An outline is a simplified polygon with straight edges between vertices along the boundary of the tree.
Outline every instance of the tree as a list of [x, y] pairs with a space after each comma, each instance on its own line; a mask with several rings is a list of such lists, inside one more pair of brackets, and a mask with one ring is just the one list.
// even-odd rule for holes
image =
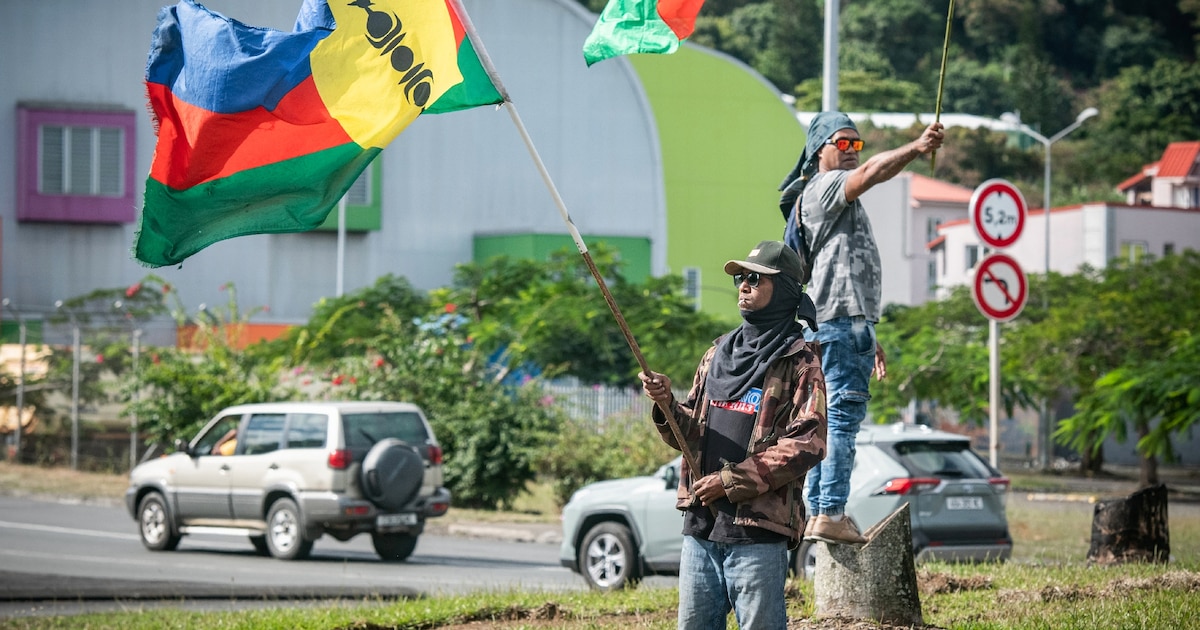
[[477, 508], [507, 507], [535, 476], [543, 450], [562, 421], [558, 411], [544, 399], [539, 388], [529, 384], [510, 386], [495, 378], [489, 367], [476, 359], [475, 348], [467, 333], [467, 319], [458, 313], [455, 305], [447, 305], [441, 315], [427, 315], [412, 328], [393, 311], [385, 310], [377, 323], [378, 331], [369, 344], [372, 350], [364, 355], [343, 357], [329, 365], [327, 397], [365, 400], [403, 400], [418, 404], [424, 410], [445, 453], [444, 480], [458, 505]]
[[[983, 425], [989, 416], [990, 400], [990, 381], [987, 319], [977, 310], [966, 287], [957, 287], [948, 298], [916, 307], [888, 306], [877, 332], [888, 359], [888, 378], [873, 385], [873, 393], [870, 405], [872, 416], [879, 421], [895, 420], [911, 400], [935, 401], [939, 407], [956, 411], [963, 423]], [[1002, 336], [1002, 372], [1001, 391], [1002, 405], [1010, 415], [1017, 406], [1031, 405], [1034, 388], [1018, 357], [1009, 349], [1006, 337]], [[1016, 324], [1005, 324], [1005, 334]]]
[[[1041, 364], [1041, 371], [1072, 374], [1080, 406], [1077, 414], [1062, 424], [1055, 435], [1058, 440], [1090, 454], [1096, 453], [1104, 437], [1112, 435], [1122, 440], [1131, 434], [1139, 436], [1138, 451], [1142, 459], [1142, 484], [1157, 484], [1157, 458], [1172, 458], [1170, 436], [1192, 424], [1185, 402], [1192, 396], [1194, 364], [1184, 363], [1195, 352], [1192, 328], [1185, 315], [1200, 310], [1200, 252], [1189, 251], [1158, 260], [1124, 264], [1117, 260], [1096, 277], [1092, 290], [1076, 294], [1065, 308], [1054, 308], [1042, 326], [1042, 344], [1048, 360]], [[1152, 427], [1151, 422], [1161, 417], [1159, 427]]]
[[140, 426], [151, 442], [170, 444], [177, 438], [188, 439], [222, 409], [231, 405], [285, 399], [294, 396], [292, 388], [280, 380], [284, 365], [283, 356], [257, 355], [240, 348], [240, 331], [247, 321], [263, 309], [256, 308], [243, 313], [239, 308], [234, 285], [226, 284], [223, 288], [230, 296], [224, 306], [188, 314], [172, 288], [164, 285], [164, 292], [175, 302], [171, 313], [178, 326], [193, 331], [187, 348], [158, 348], [142, 354], [136, 381], [128, 373], [122, 381], [120, 396], [129, 403], [124, 415], [137, 414]]
[[321, 363], [349, 355], [360, 355], [368, 350], [367, 341], [375, 337], [377, 321], [386, 310], [397, 313], [402, 321], [409, 321], [427, 313], [429, 306], [428, 298], [412, 286], [407, 279], [388, 274], [378, 278], [372, 286], [341, 297], [323, 298], [314, 306], [312, 315], [306, 324], [291, 329], [276, 341], [268, 343], [262, 350], [265, 354], [280, 353], [290, 355], [289, 360], [294, 367], [309, 362]]
[[[505, 365], [515, 367], [530, 364], [550, 376], [571, 375], [589, 383], [634, 384], [640, 369], [602, 294], [579, 254], [562, 249], [544, 263], [495, 258], [485, 264], [460, 265], [452, 288], [433, 292], [434, 303], [456, 303], [460, 312], [471, 318], [471, 334], [482, 357], [501, 356]], [[665, 373], [678, 382], [689, 382], [698, 360], [713, 339], [733, 327], [697, 310], [682, 293], [682, 279], [677, 276], [650, 279], [641, 283], [630, 283], [623, 278], [614, 251], [599, 242], [589, 252], [645, 357], [655, 370]]]
[[1200, 139], [1200, 67], [1193, 62], [1160, 59], [1151, 67], [1126, 68], [1113, 80], [1104, 84], [1099, 91], [1099, 105], [1102, 115], [1095, 126], [1089, 133], [1091, 148], [1088, 153], [1095, 178], [1111, 182], [1120, 181], [1138, 172], [1143, 165], [1157, 160], [1169, 142]]

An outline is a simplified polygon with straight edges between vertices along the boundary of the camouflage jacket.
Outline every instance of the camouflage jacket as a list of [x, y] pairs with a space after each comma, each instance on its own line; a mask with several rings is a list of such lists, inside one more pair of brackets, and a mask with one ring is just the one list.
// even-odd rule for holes
[[[765, 372], [762, 397], [745, 460], [737, 464], [728, 464], [719, 472], [727, 495], [736, 508], [735, 524], [754, 526], [786, 535], [795, 543], [800, 540], [804, 526], [802, 493], [806, 473], [825, 457], [827, 432], [826, 392], [818, 344], [799, 340]], [[706, 379], [716, 348], [715, 343], [701, 359], [686, 401], [672, 400], [672, 411], [686, 445], [698, 459], [704, 443], [709, 403], [706, 393]], [[682, 465], [676, 505], [681, 511], [693, 503], [690, 488], [693, 480], [686, 457]], [[651, 414], [663, 441], [677, 450], [681, 447], [657, 404]]]

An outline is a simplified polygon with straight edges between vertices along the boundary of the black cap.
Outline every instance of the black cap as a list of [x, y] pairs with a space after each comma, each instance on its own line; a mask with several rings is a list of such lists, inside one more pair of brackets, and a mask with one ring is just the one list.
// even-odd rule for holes
[[[745, 270], [767, 275], [784, 274], [798, 285], [802, 284], [801, 279], [805, 277], [804, 267], [799, 255], [791, 247], [780, 241], [763, 240], [751, 251], [744, 260], [729, 260], [724, 267], [724, 271], [731, 276]], [[801, 290], [801, 303], [797, 312], [797, 317], [805, 321], [813, 332], [818, 331], [816, 308], [810, 297]]]
[[731, 276], [742, 270], [754, 271], [762, 274], [771, 275], [782, 273], [787, 275], [797, 282], [801, 282], [804, 276], [802, 261], [796, 252], [781, 241], [763, 240], [747, 256], [745, 260], [729, 260], [724, 267], [724, 271]]

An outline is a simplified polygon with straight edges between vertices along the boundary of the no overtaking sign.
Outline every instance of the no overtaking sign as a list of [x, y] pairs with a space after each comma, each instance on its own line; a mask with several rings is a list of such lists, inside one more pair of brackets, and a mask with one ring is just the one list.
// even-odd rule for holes
[[1008, 321], [1016, 317], [1023, 308], [1027, 297], [1027, 284], [1025, 275], [1017, 262], [1007, 254], [993, 253], [984, 258], [977, 267], [972, 294], [978, 308], [986, 317], [999, 322]]

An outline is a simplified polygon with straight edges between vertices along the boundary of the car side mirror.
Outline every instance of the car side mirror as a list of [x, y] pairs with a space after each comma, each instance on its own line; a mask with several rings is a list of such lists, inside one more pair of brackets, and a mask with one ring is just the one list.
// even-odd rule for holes
[[185, 441], [181, 439], [176, 439], [174, 442], [174, 447], [176, 451], [188, 454], [190, 456], [194, 456], [194, 454], [191, 450], [189, 444]]
[[674, 489], [678, 486], [680, 479], [678, 467], [672, 466], [668, 466], [665, 470], [664, 478], [665, 482], [665, 489], [670, 490]]

